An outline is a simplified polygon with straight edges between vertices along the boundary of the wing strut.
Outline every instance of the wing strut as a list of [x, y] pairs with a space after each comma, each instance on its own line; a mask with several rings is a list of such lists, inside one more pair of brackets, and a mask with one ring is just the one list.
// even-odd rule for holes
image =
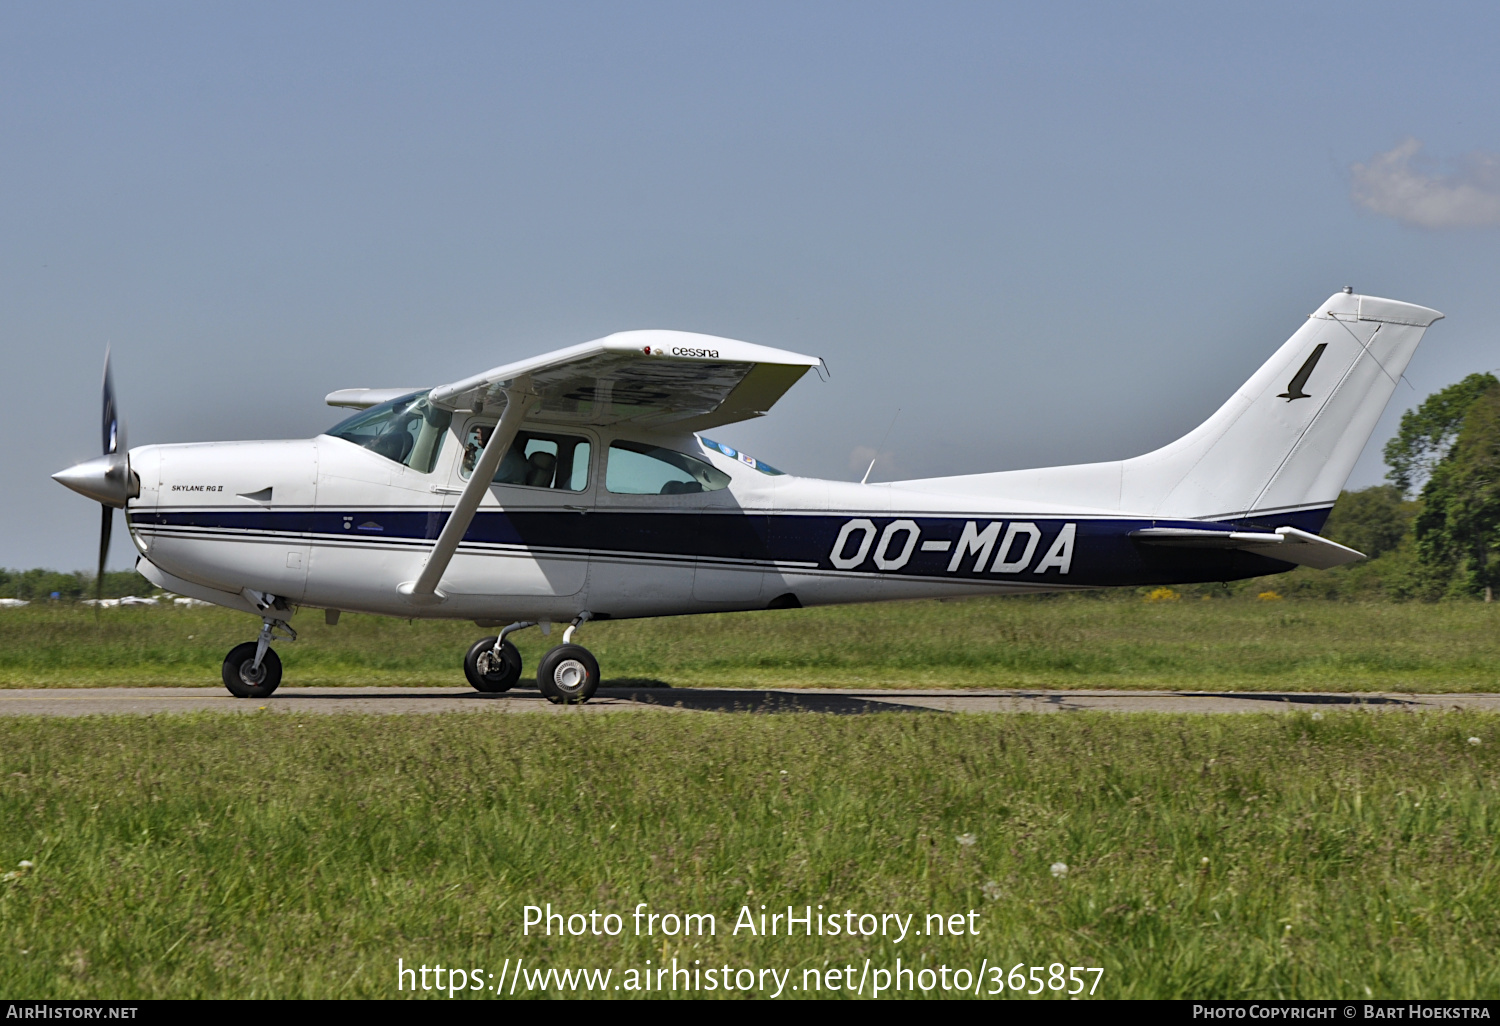
[[398, 585], [398, 592], [415, 604], [439, 604], [447, 597], [438, 589], [438, 585], [491, 483], [500, 461], [515, 439], [525, 415], [540, 399], [530, 390], [530, 376], [519, 378], [505, 392], [507, 404], [464, 489], [441, 531], [417, 580]]

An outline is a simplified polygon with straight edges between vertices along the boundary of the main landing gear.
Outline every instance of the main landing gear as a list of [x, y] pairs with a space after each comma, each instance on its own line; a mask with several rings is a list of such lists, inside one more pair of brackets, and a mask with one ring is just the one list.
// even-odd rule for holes
[[503, 630], [500, 636], [482, 638], [473, 644], [464, 657], [463, 665], [466, 678], [476, 690], [488, 693], [506, 692], [519, 681], [523, 668], [522, 659], [515, 645], [505, 638], [507, 634], [532, 624], [522, 622], [510, 625]]
[[287, 640], [296, 641], [297, 634], [285, 620], [266, 617], [258, 639], [235, 646], [227, 655], [222, 665], [222, 680], [231, 694], [239, 698], [262, 698], [270, 696], [278, 687], [282, 676], [282, 667], [279, 657], [269, 646], [277, 631], [281, 631]]
[[[579, 626], [591, 617], [585, 612], [574, 619], [563, 635], [563, 643], [545, 654], [538, 665], [537, 680], [540, 693], [554, 704], [582, 704], [596, 692], [600, 678], [598, 662], [588, 650], [571, 642], [572, 636]], [[465, 677], [479, 691], [489, 693], [504, 692], [519, 683], [523, 668], [520, 654], [508, 636], [517, 631], [537, 624], [531, 621], [520, 621], [505, 627], [498, 636], [479, 639], [468, 651], [464, 660]]]

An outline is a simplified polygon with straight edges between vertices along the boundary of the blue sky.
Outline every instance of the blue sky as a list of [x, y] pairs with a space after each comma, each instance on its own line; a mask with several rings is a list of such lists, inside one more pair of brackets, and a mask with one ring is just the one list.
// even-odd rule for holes
[[[724, 335], [827, 357], [833, 380], [801, 383], [768, 418], [714, 434], [792, 472], [856, 480], [900, 408], [872, 480], [1126, 457], [1172, 439], [1205, 418], [1328, 295], [1343, 285], [1443, 309], [1350, 484], [1380, 482], [1379, 448], [1404, 408], [1469, 372], [1500, 367], [1493, 298], [1500, 259], [1499, 9], [1490, 5], [644, 4], [0, 4], [0, 349], [6, 378], [0, 566], [90, 566], [96, 510], [47, 476], [95, 453], [99, 364], [109, 342], [132, 443], [311, 435], [339, 418], [321, 400], [333, 388], [442, 383], [529, 354], [633, 327], [668, 327]], [[111, 562], [130, 564], [122, 538]]]

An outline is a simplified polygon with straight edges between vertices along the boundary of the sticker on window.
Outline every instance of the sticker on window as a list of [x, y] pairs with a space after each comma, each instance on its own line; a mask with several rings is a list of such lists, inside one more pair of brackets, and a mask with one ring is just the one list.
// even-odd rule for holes
[[771, 476], [782, 476], [784, 472], [745, 453], [739, 451], [731, 447], [706, 438], [700, 438], [701, 442], [708, 448], [716, 451], [731, 459], [735, 459], [749, 467]]

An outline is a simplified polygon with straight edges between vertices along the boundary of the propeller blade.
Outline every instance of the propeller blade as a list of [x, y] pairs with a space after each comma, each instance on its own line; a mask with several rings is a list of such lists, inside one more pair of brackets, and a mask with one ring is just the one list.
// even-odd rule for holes
[[110, 353], [107, 349], [104, 369], [102, 393], [102, 455], [51, 475], [60, 483], [107, 506], [125, 508], [129, 498], [138, 495], [138, 482], [130, 470], [128, 450], [125, 438], [125, 425], [119, 414], [112, 378]]
[[109, 351], [107, 347], [103, 381], [102, 410], [102, 452], [107, 455], [115, 453], [124, 448], [122, 442], [111, 371]]
[[111, 538], [114, 507], [127, 507], [129, 499], [139, 494], [138, 480], [131, 472], [123, 425], [119, 417], [111, 371], [110, 351], [107, 346], [103, 373], [101, 431], [102, 455], [52, 475], [55, 480], [75, 491], [101, 503], [101, 523], [95, 585], [96, 615], [101, 597]]
[[101, 505], [102, 515], [99, 550], [96, 578], [96, 612], [98, 608], [97, 600], [102, 599], [102, 584], [111, 537], [113, 513], [113, 507], [106, 505]]
[[[125, 449], [115, 396], [111, 370], [110, 350], [107, 346], [102, 389], [102, 450], [104, 455], [111, 456]], [[106, 567], [112, 531], [113, 515], [113, 505], [101, 504], [101, 525], [95, 589], [96, 613], [99, 607], [98, 602], [102, 599], [103, 577]], [[127, 478], [129, 473], [127, 464], [125, 471]]]

